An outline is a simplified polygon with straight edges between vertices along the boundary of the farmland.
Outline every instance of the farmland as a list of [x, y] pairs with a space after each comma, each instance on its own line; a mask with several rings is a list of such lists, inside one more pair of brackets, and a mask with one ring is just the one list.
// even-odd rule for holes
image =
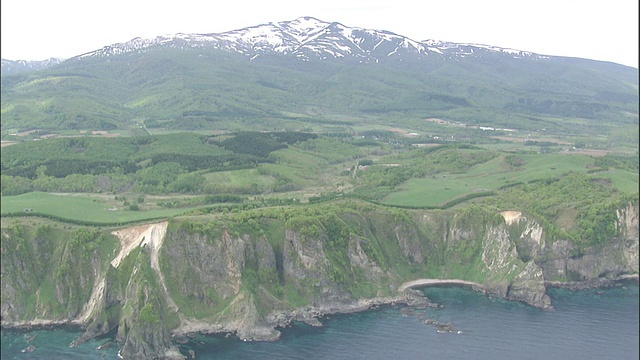
[[593, 159], [587, 156], [573, 155], [518, 155], [518, 166], [509, 165], [509, 159], [515, 155], [501, 155], [489, 161], [471, 167], [463, 173], [450, 173], [444, 172], [421, 178], [410, 179], [402, 185], [400, 190], [385, 197], [382, 202], [393, 205], [408, 206], [440, 206], [459, 197], [476, 193], [498, 190], [503, 187], [518, 183], [556, 177], [570, 171], [587, 172], [588, 166], [593, 164]]
[[[105, 138], [61, 138], [15, 144], [2, 151], [2, 216], [44, 216], [72, 222], [109, 225], [171, 217], [181, 214], [222, 214], [233, 210], [330, 200], [339, 197], [352, 197], [394, 207], [434, 209], [480, 203], [499, 209], [538, 207], [516, 193], [525, 187], [544, 193], [536, 184], [550, 184], [566, 178], [599, 185], [589, 190], [602, 199], [622, 199], [638, 193], [638, 162], [636, 157], [620, 155], [595, 156], [570, 153], [555, 147], [526, 146], [518, 150], [497, 147], [489, 135], [472, 145], [453, 140], [416, 147], [416, 136], [408, 137], [397, 131], [369, 130], [359, 134], [342, 133], [329, 136], [304, 133], [256, 133], [246, 132], [223, 134], [172, 133], [152, 136]], [[566, 228], [575, 228], [578, 215], [558, 220], [558, 213], [582, 213], [594, 205], [557, 194], [540, 194], [541, 199], [548, 195], [559, 200], [551, 205], [550, 221], [564, 223]], [[590, 195], [574, 189], [561, 190], [578, 198]]]
[[38, 216], [51, 217], [59, 220], [99, 225], [108, 225], [128, 223], [136, 221], [170, 217], [185, 212], [185, 209], [169, 209], [131, 210], [129, 206], [123, 206], [122, 202], [117, 202], [111, 197], [86, 194], [63, 194], [32, 192], [20, 195], [1, 198], [1, 213], [3, 217], [8, 215], [21, 216]]

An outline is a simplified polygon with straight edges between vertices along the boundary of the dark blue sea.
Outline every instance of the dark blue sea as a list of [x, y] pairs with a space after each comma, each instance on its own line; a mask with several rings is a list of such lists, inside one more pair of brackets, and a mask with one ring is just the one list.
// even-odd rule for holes
[[[194, 350], [197, 359], [458, 359], [639, 359], [639, 292], [637, 282], [629, 282], [606, 288], [577, 291], [558, 289], [548, 290], [556, 310], [544, 311], [521, 304], [489, 297], [465, 288], [453, 287], [423, 289], [427, 297], [445, 307], [410, 310], [402, 306], [385, 306], [362, 313], [330, 316], [321, 320], [325, 327], [313, 328], [300, 323], [284, 329], [281, 340], [274, 342], [244, 342], [221, 335], [197, 337], [180, 348], [186, 356], [189, 350]], [[117, 359], [117, 348], [97, 350], [108, 338], [96, 340], [72, 349], [68, 344], [79, 336], [78, 332], [60, 329], [24, 332], [2, 331], [1, 359]], [[438, 333], [434, 327], [423, 323], [425, 319], [451, 324], [453, 333]], [[30, 345], [35, 346], [33, 352], [20, 352]], [[26, 340], [34, 336], [30, 343]]]

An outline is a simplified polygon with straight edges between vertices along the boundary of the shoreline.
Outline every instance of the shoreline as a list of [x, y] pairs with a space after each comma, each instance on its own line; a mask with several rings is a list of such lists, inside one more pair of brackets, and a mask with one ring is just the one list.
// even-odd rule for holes
[[[335, 314], [346, 314], [364, 311], [376, 306], [400, 304], [411, 305], [415, 302], [428, 303], [427, 299], [415, 293], [405, 291], [421, 287], [454, 285], [469, 286], [476, 291], [483, 291], [485, 285], [458, 279], [419, 279], [403, 283], [398, 289], [399, 295], [394, 297], [380, 297], [356, 300], [347, 304], [336, 304], [332, 306], [306, 307], [285, 312], [275, 313], [268, 316], [272, 320], [267, 323], [276, 327], [285, 327], [293, 321], [300, 321], [312, 325], [316, 324], [317, 317]], [[16, 322], [0, 321], [0, 328], [4, 330], [21, 330], [44, 329], [55, 327], [67, 327], [85, 330], [85, 326], [77, 319], [49, 320], [40, 318]], [[548, 288], [563, 288], [571, 290], [583, 290], [601, 287], [608, 287], [623, 281], [640, 281], [640, 274], [626, 274], [610, 279], [601, 279], [586, 281], [567, 282], [563, 281], [544, 281], [544, 286]], [[172, 335], [179, 336], [198, 332], [215, 333], [224, 333], [237, 332], [237, 329], [231, 329], [221, 324], [215, 324], [189, 320], [187, 324], [182, 324], [177, 328], [171, 331]]]
[[640, 274], [626, 274], [610, 279], [601, 279], [586, 281], [565, 282], [561, 281], [545, 281], [544, 283], [545, 287], [558, 288], [562, 288], [572, 290], [583, 290], [602, 287], [609, 287], [623, 281], [640, 281]]
[[[209, 335], [229, 334], [239, 338], [244, 341], [276, 341], [280, 339], [280, 329], [291, 327], [294, 322], [298, 321], [311, 326], [320, 327], [324, 326], [320, 319], [330, 315], [358, 313], [374, 309], [380, 306], [404, 305], [409, 306], [430, 306], [435, 305], [416, 288], [421, 287], [452, 285], [470, 287], [475, 291], [482, 291], [485, 287], [480, 284], [458, 279], [419, 279], [403, 283], [399, 288], [399, 294], [395, 296], [355, 300], [349, 303], [337, 304], [326, 304], [319, 306], [311, 306], [285, 311], [274, 312], [266, 316], [266, 323], [262, 325], [256, 325], [246, 328], [242, 327], [188, 320], [175, 329], [171, 330], [171, 340], [174, 345], [179, 344], [179, 339], [184, 339], [196, 334]], [[84, 332], [87, 328], [76, 319], [55, 320], [39, 319], [34, 319], [29, 321], [13, 322], [0, 321], [0, 328], [4, 331], [19, 331], [50, 330], [60, 328], [67, 328], [71, 331]], [[609, 287], [623, 281], [633, 281], [637, 283], [640, 279], [640, 274], [628, 274], [611, 279], [602, 279], [578, 282], [545, 281], [544, 285], [548, 288], [563, 288], [577, 291], [603, 287]]]
[[23, 330], [46, 329], [52, 328], [67, 327], [84, 331], [85, 329], [83, 325], [76, 321], [68, 319], [62, 320], [33, 319], [33, 320], [24, 321], [18, 322], [10, 322], [0, 321], [0, 328], [3, 330], [19, 331]]
[[478, 283], [459, 279], [416, 279], [418, 280], [409, 281], [404, 283], [398, 288], [398, 292], [402, 292], [408, 289], [412, 289], [420, 287], [425, 287], [447, 285], [454, 285], [469, 286], [478, 291], [484, 291], [486, 288], [486, 286]]
[[[398, 289], [398, 296], [372, 298], [368, 299], [360, 299], [350, 303], [315, 306], [277, 312], [267, 315], [265, 325], [252, 327], [253, 334], [262, 333], [266, 336], [257, 336], [245, 337], [240, 335], [248, 331], [239, 327], [231, 328], [221, 324], [214, 324], [198, 321], [190, 321], [186, 324], [182, 324], [170, 332], [173, 340], [195, 334], [231, 334], [245, 341], [277, 341], [280, 337], [280, 329], [290, 327], [295, 320], [316, 327], [323, 327], [322, 322], [318, 319], [331, 315], [356, 313], [370, 310], [382, 306], [388, 305], [392, 306], [398, 304], [410, 306], [430, 306], [435, 305], [417, 289], [421, 287], [456, 286], [470, 287], [474, 291], [487, 292], [486, 286], [478, 283], [459, 279], [418, 279], [403, 283]], [[545, 288], [553, 287], [577, 290], [611, 286], [621, 281], [634, 280], [639, 280], [639, 274], [626, 274], [613, 279], [600, 279], [592, 281], [574, 282], [544, 281]]]
[[348, 303], [336, 303], [317, 306], [311, 306], [285, 311], [273, 312], [265, 317], [266, 323], [263, 325], [253, 326], [249, 329], [241, 327], [229, 327], [222, 324], [188, 320], [186, 324], [181, 324], [178, 328], [171, 330], [171, 336], [174, 340], [183, 337], [188, 337], [193, 334], [232, 334], [244, 341], [277, 341], [280, 337], [280, 329], [289, 327], [296, 321], [315, 327], [323, 327], [322, 323], [319, 319], [329, 315], [358, 313], [385, 305], [394, 305], [398, 304], [410, 306], [431, 305], [428, 299], [416, 290], [401, 293], [396, 296], [361, 299]]

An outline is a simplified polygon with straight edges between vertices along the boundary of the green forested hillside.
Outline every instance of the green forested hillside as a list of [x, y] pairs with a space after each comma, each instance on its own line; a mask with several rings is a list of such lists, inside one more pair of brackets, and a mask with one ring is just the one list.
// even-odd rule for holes
[[2, 76], [2, 136], [28, 130], [50, 131], [107, 130], [137, 131], [142, 125], [148, 130], [298, 130], [326, 131], [336, 126], [356, 128], [371, 124], [405, 124], [416, 119], [438, 117], [474, 124], [532, 130], [543, 129], [573, 133], [577, 124], [594, 133], [611, 130], [611, 124], [638, 124], [638, 94], [637, 69], [586, 60], [525, 61], [496, 55], [465, 61], [446, 61], [442, 59], [404, 63], [353, 64], [330, 61], [303, 62], [278, 58], [268, 58], [250, 61], [240, 55], [208, 49], [177, 50], [173, 49], [158, 49], [139, 54], [124, 54], [106, 59], [73, 59], [43, 71]]

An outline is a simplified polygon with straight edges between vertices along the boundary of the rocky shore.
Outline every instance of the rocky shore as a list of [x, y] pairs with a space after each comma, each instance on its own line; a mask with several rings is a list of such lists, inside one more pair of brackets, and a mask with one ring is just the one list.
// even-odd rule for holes
[[545, 281], [545, 286], [549, 287], [558, 288], [562, 288], [575, 291], [603, 287], [607, 287], [614, 286], [619, 283], [623, 281], [640, 281], [640, 277], [639, 274], [628, 274], [626, 275], [622, 275], [615, 278], [610, 279], [602, 278], [592, 280], [584, 281], [573, 282], [551, 281]]
[[[483, 287], [479, 284], [472, 284], [462, 280], [446, 279], [421, 279], [403, 284], [397, 296], [389, 297], [379, 297], [347, 303], [330, 303], [296, 309], [292, 311], [274, 311], [265, 318], [266, 322], [263, 326], [244, 327], [243, 325], [236, 327], [199, 321], [184, 321], [181, 326], [170, 332], [173, 344], [185, 343], [196, 334], [208, 335], [225, 333], [229, 336], [236, 336], [245, 341], [277, 341], [280, 337], [280, 333], [277, 329], [291, 326], [294, 322], [299, 321], [311, 326], [323, 327], [322, 321], [323, 317], [336, 314], [345, 314], [365, 311], [386, 305], [405, 305], [410, 307], [402, 311], [408, 315], [415, 315], [415, 309], [423, 309], [427, 307], [438, 308], [438, 304], [433, 303], [419, 291], [414, 288], [424, 286], [455, 285], [468, 286], [477, 291], [483, 291]], [[640, 279], [638, 274], [629, 274], [610, 279], [601, 279], [579, 282], [545, 281], [545, 287], [558, 287], [573, 290], [584, 290], [593, 288], [614, 286], [622, 281], [636, 281]], [[66, 326], [71, 326], [81, 328], [76, 320], [54, 320], [34, 319], [36, 320], [11, 323], [3, 321], [1, 327], [5, 329], [20, 330], [48, 329]], [[421, 321], [426, 325], [431, 326], [440, 333], [462, 333], [449, 323], [442, 323], [435, 319], [420, 317]], [[175, 347], [165, 354], [167, 359], [185, 359]]]
[[[466, 286], [489, 295], [545, 309], [551, 308], [551, 300], [546, 292], [548, 286], [581, 289], [608, 286], [620, 280], [637, 279], [638, 265], [638, 231], [634, 216], [620, 216], [621, 235], [602, 245], [581, 249], [567, 239], [546, 243], [543, 226], [521, 214], [505, 213], [502, 218], [488, 213], [440, 213], [418, 212], [402, 217], [392, 212], [360, 209], [312, 218], [302, 217], [294, 221], [271, 220], [285, 232], [271, 239], [266, 236], [212, 228], [191, 220], [176, 220], [171, 224], [164, 222], [117, 230], [111, 246], [120, 249], [104, 255], [97, 249], [82, 256], [69, 256], [63, 265], [45, 254], [68, 251], [65, 242], [45, 253], [37, 247], [57, 245], [32, 235], [26, 254], [7, 251], [3, 260], [3, 300], [0, 313], [0, 325], [5, 328], [26, 329], [52, 326], [77, 325], [86, 330], [77, 343], [114, 331], [123, 356], [130, 358], [181, 358], [177, 345], [193, 334], [229, 334], [245, 341], [273, 341], [280, 338], [280, 329], [299, 321], [314, 326], [322, 326], [323, 316], [360, 312], [383, 305], [430, 306], [429, 300], [416, 288], [426, 286]], [[43, 272], [56, 269], [57, 278], [43, 284], [32, 276], [37, 270]], [[32, 311], [26, 305], [33, 294], [39, 294]], [[430, 322], [438, 330], [449, 332], [447, 325]], [[426, 274], [442, 274], [442, 279], [420, 278]], [[620, 214], [638, 214], [630, 207]], [[57, 291], [52, 295], [43, 291], [52, 286]], [[31, 260], [30, 267], [24, 268], [25, 259]], [[554, 280], [582, 280], [573, 283]], [[50, 304], [60, 304], [61, 308], [52, 308]]]
[[38, 319], [22, 321], [15, 322], [5, 321], [4, 320], [0, 322], [0, 327], [4, 329], [18, 330], [45, 329], [54, 327], [67, 326], [73, 326], [81, 329], [81, 325], [77, 324], [71, 319], [58, 320]]
[[343, 303], [328, 303], [320, 305], [301, 308], [290, 311], [274, 311], [265, 317], [264, 325], [254, 326], [252, 321], [240, 322], [239, 326], [235, 327], [227, 325], [206, 323], [207, 322], [187, 320], [171, 332], [174, 342], [179, 342], [195, 334], [233, 334], [244, 341], [274, 341], [280, 339], [280, 332], [276, 329], [290, 327], [296, 320], [311, 326], [319, 327], [323, 326], [321, 319], [329, 315], [355, 313], [364, 311], [384, 305], [429, 306], [434, 305], [417, 290], [409, 289], [393, 297], [379, 297], [368, 299], [361, 299], [355, 302]]

